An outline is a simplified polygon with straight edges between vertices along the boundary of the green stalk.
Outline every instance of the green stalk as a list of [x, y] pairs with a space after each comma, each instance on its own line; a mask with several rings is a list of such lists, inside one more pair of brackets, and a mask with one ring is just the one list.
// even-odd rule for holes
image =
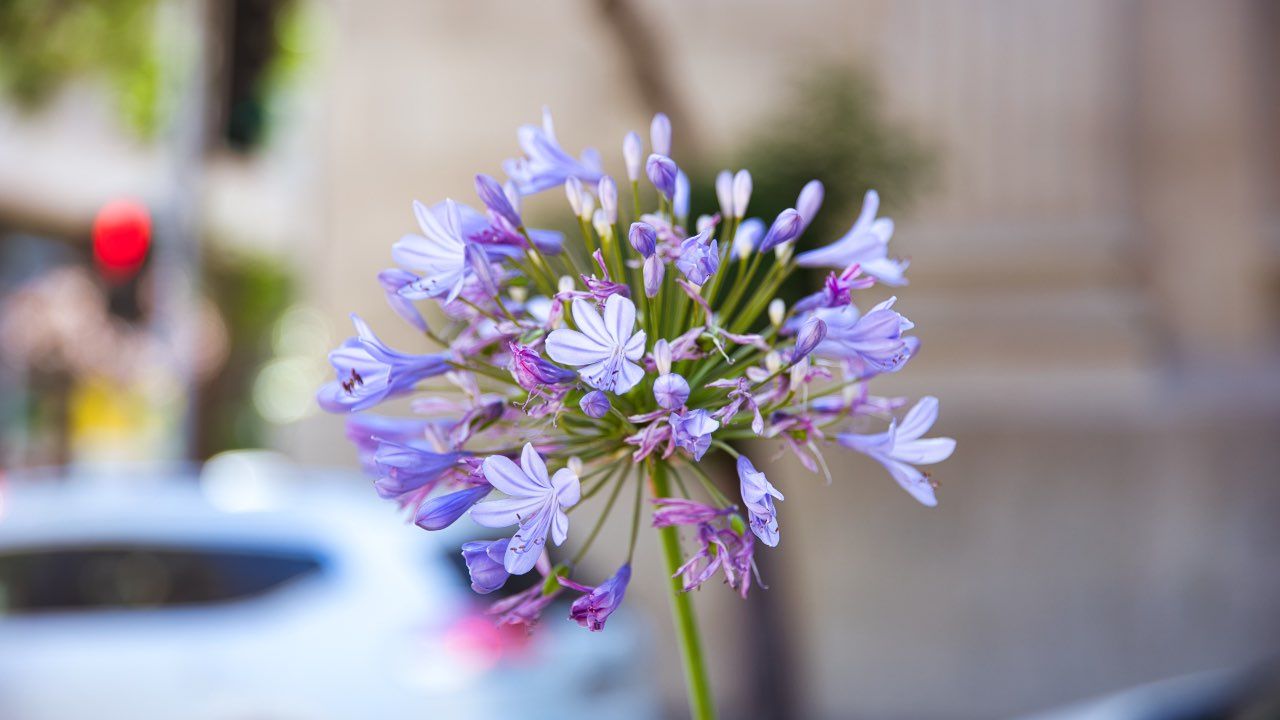
[[[705, 661], [696, 619], [689, 594], [683, 591], [679, 579], [673, 576], [684, 562], [677, 527], [669, 526], [658, 530], [663, 555], [669, 577], [667, 583], [683, 666], [692, 720], [712, 720], [715, 716], [714, 703], [707, 675]], [[660, 462], [650, 464], [652, 490], [655, 497], [670, 497], [666, 465]]]

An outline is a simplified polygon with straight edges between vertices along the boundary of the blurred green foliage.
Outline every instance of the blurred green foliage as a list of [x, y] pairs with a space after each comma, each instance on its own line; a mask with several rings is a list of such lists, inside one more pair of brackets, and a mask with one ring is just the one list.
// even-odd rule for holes
[[129, 127], [143, 137], [153, 136], [159, 125], [158, 97], [161, 75], [160, 61], [152, 40], [156, 0], [0, 0], [0, 91], [22, 109], [35, 109], [54, 95], [70, 78], [91, 74], [103, 75], [113, 86], [121, 114]]
[[296, 297], [295, 278], [286, 264], [267, 255], [221, 252], [208, 254], [204, 266], [205, 293], [218, 307], [228, 331], [229, 351], [225, 366], [201, 388], [198, 457], [207, 457], [227, 449], [264, 447], [266, 422], [249, 400], [256, 375], [263, 362], [272, 356], [272, 335], [274, 326]]

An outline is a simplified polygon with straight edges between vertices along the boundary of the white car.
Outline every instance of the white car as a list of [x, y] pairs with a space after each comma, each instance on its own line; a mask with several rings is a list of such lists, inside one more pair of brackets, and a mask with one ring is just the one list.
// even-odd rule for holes
[[228, 457], [209, 464], [201, 482], [174, 474], [157, 478], [139, 472], [102, 478], [0, 480], [0, 717], [6, 720], [160, 718], [287, 720], [309, 718], [650, 718], [659, 715], [640, 619], [620, 610], [603, 633], [590, 633], [567, 619], [567, 602], [550, 606], [535, 633], [499, 628], [481, 610], [510, 588], [480, 599], [470, 590], [458, 546], [475, 528], [432, 534], [407, 525], [395, 508], [376, 499], [368, 484], [350, 476], [337, 480], [308, 475], [250, 457]]

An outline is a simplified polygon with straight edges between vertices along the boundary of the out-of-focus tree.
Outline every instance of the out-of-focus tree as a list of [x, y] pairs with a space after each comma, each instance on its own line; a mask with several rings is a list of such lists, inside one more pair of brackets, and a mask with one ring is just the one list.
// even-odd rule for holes
[[127, 125], [143, 137], [151, 137], [159, 127], [158, 97], [161, 75], [160, 58], [152, 41], [156, 0], [96, 0], [92, 2], [65, 2], [46, 0], [6, 0], [0, 3], [0, 91], [17, 106], [31, 111], [48, 100], [71, 79], [86, 75], [104, 76], [114, 88], [117, 103]]

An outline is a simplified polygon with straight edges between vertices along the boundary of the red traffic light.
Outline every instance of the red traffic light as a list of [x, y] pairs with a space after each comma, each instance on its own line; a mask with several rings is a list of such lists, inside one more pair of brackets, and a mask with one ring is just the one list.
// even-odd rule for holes
[[145, 260], [149, 248], [151, 236], [151, 219], [147, 207], [135, 200], [119, 199], [108, 203], [101, 208], [94, 221], [92, 230], [93, 252], [96, 263], [105, 277], [113, 281], [122, 281], [131, 278], [140, 268]]

